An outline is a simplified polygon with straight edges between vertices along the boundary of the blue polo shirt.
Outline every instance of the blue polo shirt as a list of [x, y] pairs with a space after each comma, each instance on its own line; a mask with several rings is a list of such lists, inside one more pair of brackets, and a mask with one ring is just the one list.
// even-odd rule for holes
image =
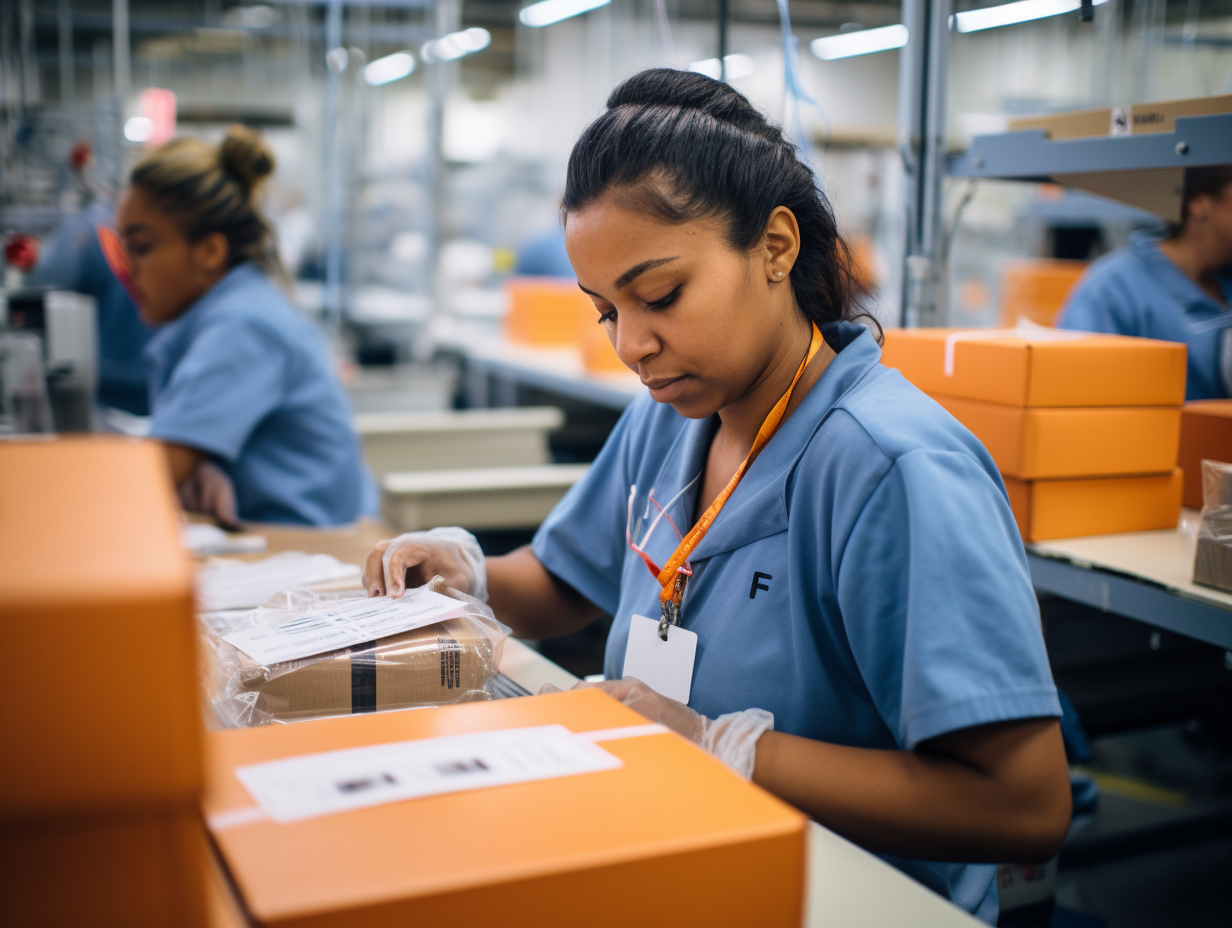
[[376, 491], [365, 469], [348, 402], [334, 375], [321, 337], [255, 265], [246, 262], [234, 268], [191, 307], [156, 333], [145, 350], [151, 366], [152, 437], [200, 450], [219, 462], [234, 484], [240, 518], [247, 521], [320, 525], [345, 524], [375, 509]]
[[[1187, 400], [1226, 398], [1230, 395], [1220, 371], [1221, 340], [1224, 329], [1232, 323], [1232, 315], [1201, 289], [1158, 249], [1158, 236], [1138, 232], [1129, 245], [1096, 260], [1069, 295], [1056, 324], [1061, 328], [1150, 338], [1183, 343], [1188, 345]], [[1225, 299], [1232, 306], [1232, 274], [1226, 269], [1220, 279]]]
[[[709, 717], [753, 707], [773, 712], [776, 730], [836, 744], [906, 750], [943, 733], [995, 721], [1060, 715], [1022, 545], [997, 469], [980, 443], [936, 403], [880, 362], [880, 347], [864, 326], [836, 322], [822, 331], [837, 356], [755, 461], [693, 554], [681, 623], [699, 635], [690, 706]], [[607, 677], [620, 679], [631, 615], [658, 618], [660, 586], [624, 537], [629, 514], [645, 514], [644, 492], [665, 505], [702, 470], [717, 419], [689, 420], [644, 396], [629, 406], [587, 476], [570, 490], [535, 536], [533, 550], [544, 566], [614, 617], [604, 664]], [[889, 862], [972, 913], [994, 923], [998, 912], [994, 866], [887, 858]], [[679, 540], [665, 517], [646, 548], [661, 566]], [[681, 532], [692, 525], [695, 492], [689, 491], [667, 510]]]

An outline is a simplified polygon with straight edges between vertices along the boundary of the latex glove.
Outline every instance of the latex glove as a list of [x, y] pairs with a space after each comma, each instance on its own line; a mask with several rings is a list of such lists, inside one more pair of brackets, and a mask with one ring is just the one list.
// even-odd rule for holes
[[[579, 683], [574, 688], [598, 687], [652, 721], [662, 724], [703, 748], [745, 779], [750, 779], [753, 773], [757, 741], [765, 731], [773, 729], [774, 719], [770, 712], [755, 708], [722, 715], [715, 719], [707, 718], [684, 704], [661, 695], [638, 679], [628, 677], [622, 680], [597, 683]], [[557, 687], [546, 683], [540, 692], [560, 691]]]
[[388, 595], [392, 598], [400, 598], [407, 588], [409, 571], [411, 588], [422, 586], [437, 575], [443, 577], [446, 585], [467, 594], [481, 602], [487, 602], [486, 564], [482, 550], [473, 535], [460, 527], [443, 527], [425, 531], [406, 533], [386, 542], [379, 543], [365, 560], [363, 582], [370, 596]]
[[200, 462], [176, 490], [182, 506], [187, 511], [203, 513], [211, 516], [224, 528], [235, 530], [240, 528], [233, 485], [225, 472], [215, 464], [207, 459]]

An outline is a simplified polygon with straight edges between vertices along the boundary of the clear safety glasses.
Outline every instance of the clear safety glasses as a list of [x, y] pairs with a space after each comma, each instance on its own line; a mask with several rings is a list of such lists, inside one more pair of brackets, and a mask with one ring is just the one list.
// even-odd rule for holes
[[[654, 557], [660, 557], [666, 562], [684, 537], [676, 521], [684, 515], [682, 502], [688, 492], [696, 486], [700, 473], [691, 480], [665, 504], [659, 504], [653, 487], [645, 496], [640, 496], [636, 485], [631, 485], [627, 507], [626, 540], [628, 545], [642, 560], [653, 575], [658, 579], [662, 569], [655, 561]], [[687, 560], [677, 572], [691, 577], [691, 566]], [[671, 513], [676, 510], [676, 519]]]

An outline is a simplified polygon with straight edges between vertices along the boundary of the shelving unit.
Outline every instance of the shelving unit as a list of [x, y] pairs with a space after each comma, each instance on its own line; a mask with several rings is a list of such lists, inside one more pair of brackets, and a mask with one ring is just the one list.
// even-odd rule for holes
[[975, 137], [969, 149], [948, 159], [947, 170], [951, 176], [1040, 182], [1067, 175], [1115, 172], [1131, 172], [1176, 169], [1232, 163], [1232, 114], [1177, 117], [1175, 132], [1052, 140], [1042, 128]]

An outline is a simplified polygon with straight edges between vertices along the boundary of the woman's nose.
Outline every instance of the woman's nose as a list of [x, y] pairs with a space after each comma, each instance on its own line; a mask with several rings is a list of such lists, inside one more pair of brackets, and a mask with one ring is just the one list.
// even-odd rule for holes
[[614, 348], [619, 358], [626, 366], [634, 368], [642, 361], [660, 351], [660, 342], [652, 327], [641, 318], [642, 314], [635, 312], [626, 312], [618, 315], [615, 329]]

